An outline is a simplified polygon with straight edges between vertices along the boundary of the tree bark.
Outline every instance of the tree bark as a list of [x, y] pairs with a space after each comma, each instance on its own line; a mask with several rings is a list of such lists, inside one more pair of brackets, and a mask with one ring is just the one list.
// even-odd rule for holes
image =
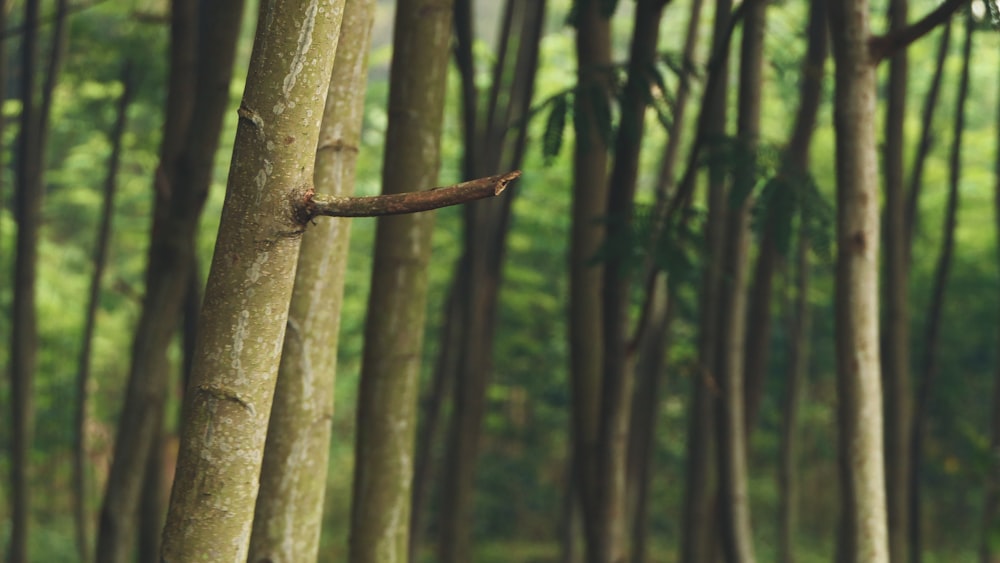
[[[378, 225], [358, 404], [355, 472], [350, 539], [350, 560], [357, 563], [405, 560], [409, 549], [409, 519], [418, 378], [423, 337], [432, 215], [380, 218]], [[394, 54], [390, 75], [389, 116], [383, 173], [383, 193], [425, 190], [433, 185], [439, 171], [441, 134], [452, 15], [452, 1], [400, 0], [397, 6], [394, 37]]]
[[958, 208], [961, 171], [962, 141], [965, 123], [965, 112], [969, 86], [969, 79], [974, 25], [969, 15], [965, 21], [966, 33], [963, 50], [963, 63], [957, 95], [950, 160], [949, 189], [942, 232], [944, 237], [935, 270], [933, 288], [930, 296], [923, 349], [922, 371], [919, 382], [910, 436], [909, 485], [909, 514], [908, 545], [911, 563], [919, 563], [923, 560], [922, 523], [922, 472], [924, 444], [926, 437], [933, 384], [938, 368], [938, 352], [947, 283], [953, 259]]
[[342, 15], [343, 2], [278, 1], [263, 5], [243, 99], [223, 213], [199, 324], [198, 341], [191, 384], [185, 398], [184, 418], [176, 474], [164, 533], [162, 559], [166, 561], [209, 559], [216, 561], [246, 561], [261, 463], [297, 258], [304, 226], [295, 215], [293, 204], [311, 185], [320, 124], [313, 118], [322, 112]]
[[[115, 451], [102, 507], [96, 559], [101, 562], [123, 562], [129, 559], [130, 546], [134, 542], [143, 479], [152, 481], [145, 490], [159, 490], [160, 469], [149, 462], [150, 449], [159, 443], [168, 376], [166, 352], [175, 334], [195, 258], [194, 246], [200, 214], [211, 182], [212, 167], [229, 93], [236, 42], [244, 1], [234, 0], [198, 4], [189, 0], [175, 0], [172, 4], [170, 71], [160, 162], [154, 182], [154, 205], [150, 247], [147, 252], [146, 291], [134, 339], [126, 393], [115, 443]], [[152, 509], [142, 512], [144, 518], [163, 518]]]
[[31, 490], [30, 454], [33, 437], [33, 389], [38, 339], [35, 284], [42, 197], [42, 166], [38, 110], [35, 104], [35, 69], [37, 65], [37, 25], [40, 1], [26, 0], [24, 16], [26, 27], [22, 45], [21, 76], [21, 110], [17, 160], [15, 169], [14, 216], [17, 223], [13, 288], [10, 378], [11, 382], [11, 530], [8, 558], [12, 563], [24, 563], [30, 560], [29, 549]]
[[[315, 561], [319, 548], [334, 404], [334, 381], [345, 273], [350, 234], [350, 219], [328, 219], [305, 232], [300, 251], [263, 460], [248, 561]], [[315, 161], [314, 184], [335, 196], [350, 196], [354, 190], [354, 173], [361, 132], [367, 76], [367, 62], [375, 5], [374, 0], [346, 0]]]
[[126, 124], [126, 112], [131, 101], [132, 89], [130, 65], [126, 62], [122, 74], [123, 91], [119, 99], [117, 116], [109, 136], [112, 144], [108, 165], [108, 174], [105, 180], [102, 211], [94, 248], [93, 261], [94, 265], [88, 297], [76, 383], [77, 401], [74, 415], [73, 466], [73, 504], [77, 549], [80, 561], [88, 561], [91, 557], [89, 545], [89, 529], [90, 515], [87, 506], [87, 474], [86, 470], [88, 403], [88, 388], [90, 380], [90, 362], [96, 317], [100, 304], [101, 284], [107, 260], [122, 142]]
[[836, 328], [842, 500], [842, 537], [845, 543], [840, 549], [846, 560], [857, 563], [888, 562], [883, 447], [882, 395], [879, 359], [878, 322], [878, 269], [879, 220], [877, 187], [878, 173], [874, 124], [876, 99], [875, 61], [869, 50], [869, 6], [867, 0], [846, 0], [830, 3], [830, 28], [836, 64], [835, 114], [837, 177], [837, 209]]
[[607, 203], [608, 146], [601, 129], [602, 108], [606, 109], [610, 103], [609, 76], [602, 70], [611, 64], [610, 24], [595, 0], [578, 0], [575, 14], [577, 70], [577, 84], [574, 94], [573, 120], [576, 142], [573, 155], [573, 186], [569, 265], [569, 367], [572, 398], [572, 435], [574, 453], [568, 457], [575, 466], [573, 483], [577, 490], [589, 563], [598, 563], [589, 554], [597, 554], [594, 494], [602, 358], [603, 354], [601, 294], [603, 266], [591, 263], [604, 239], [604, 224], [598, 220], [606, 215]]

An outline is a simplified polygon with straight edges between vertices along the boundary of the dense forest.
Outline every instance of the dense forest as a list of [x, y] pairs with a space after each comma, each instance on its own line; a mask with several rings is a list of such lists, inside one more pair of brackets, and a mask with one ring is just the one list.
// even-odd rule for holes
[[631, 562], [1000, 563], [1000, 5], [994, 0], [170, 0], [0, 0], [0, 309], [0, 558], [11, 563], [72, 561]]

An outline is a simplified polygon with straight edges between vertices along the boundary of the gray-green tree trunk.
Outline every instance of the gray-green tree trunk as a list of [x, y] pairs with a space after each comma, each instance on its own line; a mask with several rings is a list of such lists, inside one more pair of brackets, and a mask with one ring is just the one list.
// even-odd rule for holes
[[22, 52], [21, 99], [22, 104], [18, 142], [19, 151], [15, 168], [14, 215], [17, 225], [13, 287], [10, 378], [11, 384], [11, 469], [10, 473], [11, 509], [10, 513], [11, 527], [8, 559], [13, 563], [29, 562], [30, 490], [30, 455], [33, 432], [33, 386], [37, 349], [37, 320], [35, 287], [38, 243], [41, 220], [42, 189], [41, 182], [42, 166], [38, 112], [35, 102], [35, 69], [37, 65], [37, 25], [40, 1], [28, 0], [25, 4], [25, 31], [21, 48]]
[[575, 492], [578, 496], [588, 554], [598, 553], [594, 544], [597, 534], [594, 507], [595, 474], [594, 469], [597, 444], [601, 369], [603, 359], [601, 292], [602, 267], [592, 263], [604, 238], [604, 226], [600, 219], [606, 215], [607, 196], [608, 146], [601, 130], [601, 115], [610, 103], [609, 78], [604, 70], [611, 63], [609, 22], [596, 0], [577, 0], [574, 24], [576, 28], [577, 84], [575, 92], [573, 117], [576, 142], [573, 157], [573, 187], [569, 266], [569, 363], [572, 400], [572, 436], [574, 453], [569, 457], [573, 464]]
[[845, 561], [856, 563], [882, 563], [888, 561], [883, 443], [882, 396], [879, 360], [878, 311], [878, 248], [879, 244], [878, 167], [874, 126], [876, 98], [875, 62], [869, 49], [869, 5], [867, 0], [846, 0], [830, 3], [830, 28], [836, 64], [835, 114], [837, 174], [837, 209], [836, 328], [842, 500], [842, 554]]
[[938, 370], [938, 356], [948, 278], [953, 260], [959, 203], [961, 172], [962, 140], [965, 124], [966, 101], [968, 96], [974, 25], [970, 15], [965, 20], [965, 38], [963, 50], [963, 62], [956, 100], [956, 109], [954, 118], [949, 169], [949, 188], [944, 220], [942, 227], [943, 238], [934, 274], [932, 291], [930, 296], [922, 352], [922, 372], [918, 381], [918, 388], [910, 436], [909, 499], [908, 509], [909, 526], [907, 537], [910, 563], [919, 563], [923, 560], [922, 519], [923, 490], [921, 486], [923, 469], [923, 454], [929, 420], [934, 381]]
[[242, 103], [224, 207], [201, 315], [191, 383], [187, 391], [177, 469], [163, 538], [162, 561], [246, 561], [261, 463], [302, 232], [305, 226], [295, 207], [312, 187], [314, 158], [342, 15], [343, 2], [311, 0], [280, 0], [262, 5]]
[[[303, 236], [269, 425], [253, 524], [249, 561], [314, 561], [318, 555], [334, 401], [334, 382], [350, 223], [349, 218], [328, 218], [311, 227]], [[318, 190], [335, 195], [353, 195], [355, 164], [359, 147], [367, 81], [367, 60], [375, 4], [374, 0], [346, 0], [341, 28], [315, 160], [314, 182]]]
[[[187, 0], [175, 0], [172, 4], [170, 71], [160, 161], [154, 183], [154, 207], [142, 310], [133, 341], [128, 380], [108, 482], [102, 506], [96, 558], [102, 562], [127, 562], [137, 531], [138, 511], [144, 478], [150, 481], [150, 488], [158, 489], [159, 476], [151, 460], [151, 449], [159, 445], [168, 376], [167, 349], [174, 337], [184, 299], [189, 290], [199, 218], [211, 181], [214, 158], [229, 97], [229, 88], [239, 27], [244, 0], [228, 0], [198, 4]], [[157, 551], [148, 539], [142, 546], [143, 558]], [[150, 512], [163, 512], [154, 508], [144, 509], [144, 518], [163, 518]], [[146, 501], [156, 501], [155, 495], [146, 495]]]
[[[350, 542], [350, 558], [353, 563], [401, 561], [407, 557], [417, 398], [427, 290], [427, 265], [429, 261], [433, 214], [379, 219], [378, 225], [359, 396]], [[383, 171], [383, 194], [425, 190], [435, 185], [440, 165], [440, 143], [451, 32], [452, 1], [400, 0], [397, 6], [390, 77], [389, 116]]]

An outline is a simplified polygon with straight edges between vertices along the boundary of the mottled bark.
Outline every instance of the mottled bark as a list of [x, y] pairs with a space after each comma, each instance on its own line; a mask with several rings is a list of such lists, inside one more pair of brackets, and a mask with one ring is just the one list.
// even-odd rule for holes
[[588, 554], [597, 552], [594, 544], [597, 534], [594, 501], [595, 480], [594, 469], [597, 443], [601, 370], [603, 353], [601, 295], [603, 266], [591, 263], [604, 239], [604, 224], [598, 220], [606, 215], [607, 196], [608, 146], [601, 130], [601, 109], [610, 105], [608, 76], [601, 70], [611, 64], [609, 20], [601, 14], [598, 2], [591, 0], [578, 0], [574, 24], [576, 29], [577, 83], [575, 92], [573, 117], [576, 142], [573, 155], [573, 185], [569, 264], [569, 306], [568, 313], [570, 386], [572, 395], [572, 424], [573, 454], [569, 456], [575, 468], [573, 483], [577, 490]]
[[100, 303], [101, 285], [107, 260], [122, 143], [126, 121], [126, 114], [133, 91], [128, 63], [126, 63], [122, 76], [123, 91], [119, 99], [116, 119], [109, 136], [111, 141], [111, 151], [108, 163], [108, 173], [104, 185], [102, 210], [93, 252], [93, 270], [88, 296], [76, 382], [76, 409], [74, 415], [73, 466], [73, 506], [78, 556], [80, 561], [88, 561], [91, 557], [89, 545], [89, 524], [91, 519], [87, 505], [87, 438], [86, 425], [88, 418], [88, 388], [90, 380], [90, 362], [95, 325]]
[[[167, 350], [175, 335], [195, 259], [194, 248], [200, 214], [210, 185], [213, 163], [229, 93], [236, 42], [243, 6], [243, 0], [230, 0], [200, 4], [189, 0], [175, 0], [172, 4], [170, 71], [159, 164], [154, 182], [154, 207], [142, 310], [134, 338], [127, 386], [115, 444], [115, 452], [102, 506], [96, 558], [102, 562], [123, 562], [129, 559], [139, 517], [138, 509], [145, 479], [151, 481], [145, 490], [154, 491], [159, 488], [159, 468], [148, 462], [151, 448], [159, 443], [168, 376]], [[163, 518], [154, 508], [142, 511], [143, 518]], [[152, 506], [156, 498], [146, 498], [147, 506]]]
[[949, 168], [949, 188], [944, 220], [942, 228], [943, 238], [934, 274], [933, 288], [930, 296], [922, 352], [922, 371], [920, 375], [911, 431], [908, 436], [910, 443], [908, 506], [909, 527], [907, 538], [911, 563], [920, 563], [923, 559], [922, 522], [922, 478], [923, 454], [934, 382], [938, 369], [938, 354], [947, 283], [953, 260], [961, 175], [962, 138], [964, 133], [966, 104], [969, 88], [969, 78], [974, 27], [971, 17], [967, 15], [965, 25], [965, 38], [963, 50], [963, 63], [957, 94]]
[[[248, 561], [314, 561], [318, 553], [331, 437], [338, 339], [350, 234], [349, 219], [323, 219], [307, 229], [301, 244], [263, 459]], [[375, 5], [374, 0], [346, 0], [315, 158], [314, 183], [319, 190], [337, 197], [348, 197], [353, 193], [355, 168], [361, 133], [367, 77], [367, 62]]]
[[199, 324], [198, 339], [191, 384], [186, 395], [177, 469], [164, 534], [162, 556], [163, 561], [211, 560], [216, 561], [246, 561], [262, 458], [303, 225], [294, 215], [291, 203], [312, 185], [315, 152], [319, 134], [319, 116], [323, 111], [342, 14], [343, 2], [279, 0], [262, 6], [242, 102], [225, 202]]
[[835, 114], [837, 174], [837, 206], [836, 329], [842, 501], [842, 544], [839, 549], [845, 560], [855, 563], [888, 562], [883, 445], [882, 396], [879, 360], [878, 318], [878, 249], [879, 243], [878, 168], [874, 126], [876, 98], [875, 62], [869, 51], [869, 6], [867, 0], [846, 0], [830, 3], [830, 28], [836, 64]]
[[[429, 256], [433, 214], [379, 218], [376, 234], [375, 251], [358, 403], [355, 472], [350, 539], [350, 560], [356, 563], [405, 560], [408, 553], [409, 519], [418, 380], [423, 338]], [[390, 72], [389, 115], [383, 170], [383, 192], [389, 194], [425, 190], [433, 186], [439, 171], [441, 134], [452, 15], [452, 1], [400, 0], [397, 6], [394, 36], [394, 55]]]
[[20, 95], [22, 104], [21, 109], [17, 160], [15, 164], [14, 217], [17, 223], [13, 285], [10, 375], [11, 428], [10, 515], [11, 527], [8, 560], [14, 563], [25, 563], [30, 560], [29, 551], [31, 472], [29, 455], [33, 438], [33, 391], [38, 338], [35, 284], [42, 198], [42, 168], [38, 111], [35, 102], [35, 70], [37, 63], [37, 24], [40, 1], [27, 0], [24, 15], [26, 26], [22, 46]]

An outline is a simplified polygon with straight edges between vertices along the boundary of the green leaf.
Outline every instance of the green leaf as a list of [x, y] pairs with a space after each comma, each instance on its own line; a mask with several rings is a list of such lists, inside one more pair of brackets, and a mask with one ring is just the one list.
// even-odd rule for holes
[[562, 146], [566, 122], [566, 116], [568, 109], [568, 94], [556, 98], [552, 101], [542, 141], [543, 154], [546, 166], [550, 165], [559, 154]]

